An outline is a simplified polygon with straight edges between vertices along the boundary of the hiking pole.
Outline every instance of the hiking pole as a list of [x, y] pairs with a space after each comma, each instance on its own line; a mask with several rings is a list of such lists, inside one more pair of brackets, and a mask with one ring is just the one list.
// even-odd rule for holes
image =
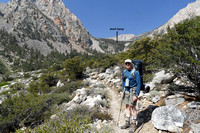
[[125, 88], [124, 88], [121, 101], [119, 114], [118, 116], [117, 125], [118, 126], [121, 112], [122, 108], [123, 101], [125, 94]]

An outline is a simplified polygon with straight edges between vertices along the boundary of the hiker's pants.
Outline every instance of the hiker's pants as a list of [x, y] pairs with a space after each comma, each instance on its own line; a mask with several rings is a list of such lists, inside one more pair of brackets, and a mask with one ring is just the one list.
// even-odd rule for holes
[[137, 103], [137, 101], [136, 99], [133, 103], [133, 97], [136, 96], [136, 87], [134, 87], [129, 90], [131, 91], [126, 90], [125, 93], [124, 100], [123, 98], [123, 102], [125, 105], [129, 104], [127, 105], [131, 106], [135, 107]]

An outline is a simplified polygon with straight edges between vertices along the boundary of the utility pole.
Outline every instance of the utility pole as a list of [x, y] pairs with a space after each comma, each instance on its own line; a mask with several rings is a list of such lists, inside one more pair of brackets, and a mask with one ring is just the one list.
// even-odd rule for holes
[[110, 30], [115, 30], [116, 32], [116, 41], [118, 44], [118, 31], [121, 31], [119, 30], [123, 31], [125, 29], [123, 28], [110, 28]]

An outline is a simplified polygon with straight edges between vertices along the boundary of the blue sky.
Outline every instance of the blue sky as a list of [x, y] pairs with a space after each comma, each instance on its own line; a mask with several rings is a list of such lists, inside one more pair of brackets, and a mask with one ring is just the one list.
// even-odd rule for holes
[[[117, 33], [115, 31], [111, 31], [110, 28], [116, 28], [114, 27], [124, 28], [124, 30], [119, 32], [119, 34], [133, 34], [138, 35], [155, 29], [167, 22], [171, 18], [181, 9], [185, 7], [190, 3], [196, 0], [62, 0], [68, 9], [80, 19], [84, 26], [89, 32], [92, 36], [101, 38], [110, 37], [114, 37]], [[8, 2], [8, 0], [0, 0], [0, 2]]]

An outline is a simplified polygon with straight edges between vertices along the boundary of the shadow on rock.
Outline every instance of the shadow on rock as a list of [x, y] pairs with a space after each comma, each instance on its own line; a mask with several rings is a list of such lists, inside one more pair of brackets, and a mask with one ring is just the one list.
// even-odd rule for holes
[[138, 119], [137, 123], [138, 121], [137, 125], [136, 129], [137, 129], [144, 124], [151, 120], [152, 113], [154, 110], [155, 109], [160, 106], [150, 105], [149, 105], [145, 110], [138, 112], [137, 119]]

